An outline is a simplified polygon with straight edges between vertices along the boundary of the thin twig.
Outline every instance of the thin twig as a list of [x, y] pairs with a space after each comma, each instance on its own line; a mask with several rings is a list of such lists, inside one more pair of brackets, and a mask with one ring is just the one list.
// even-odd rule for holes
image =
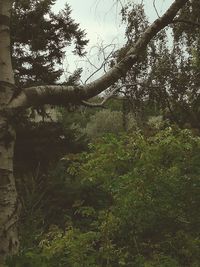
[[154, 8], [158, 17], [160, 18], [160, 16], [157, 9], [156, 5], [155, 1], [156, 3], [156, 0], [154, 0], [153, 3]]

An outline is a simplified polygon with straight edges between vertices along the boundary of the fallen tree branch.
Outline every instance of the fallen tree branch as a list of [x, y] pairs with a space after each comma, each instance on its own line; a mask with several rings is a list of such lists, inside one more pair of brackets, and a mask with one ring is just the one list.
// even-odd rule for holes
[[96, 103], [85, 101], [84, 100], [80, 103], [83, 104], [85, 106], [90, 107], [94, 107], [99, 108], [97, 107], [105, 108], [105, 106], [104, 106], [108, 100], [112, 98], [115, 94], [115, 93], [121, 89], [121, 87], [115, 89], [106, 97], [105, 97], [101, 103]]
[[10, 103], [9, 107], [15, 109], [15, 108], [28, 107], [34, 105], [50, 104], [57, 105], [65, 105], [68, 103], [77, 104], [81, 104], [81, 102], [89, 99], [97, 95], [108, 88], [121, 78], [125, 76], [127, 72], [131, 69], [133, 65], [141, 59], [144, 51], [151, 40], [151, 39], [155, 37], [158, 32], [171, 23], [172, 23], [179, 10], [190, 0], [175, 0], [165, 13], [159, 18], [154, 21], [146, 30], [141, 36], [135, 44], [128, 51], [124, 58], [100, 78], [90, 83], [83, 86], [62, 86], [58, 85], [48, 86], [50, 85], [26, 88], [15, 98]]

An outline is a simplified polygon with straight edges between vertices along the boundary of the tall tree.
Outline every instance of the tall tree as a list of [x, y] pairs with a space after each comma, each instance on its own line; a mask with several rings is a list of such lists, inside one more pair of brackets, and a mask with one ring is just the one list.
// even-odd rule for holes
[[99, 79], [84, 86], [52, 85], [33, 86], [28, 88], [23, 88], [20, 94], [16, 95], [15, 92], [16, 89], [15, 84], [11, 59], [10, 21], [13, 4], [13, 0], [0, 0], [0, 183], [0, 262], [2, 266], [6, 255], [18, 252], [19, 242], [17, 232], [18, 211], [19, 203], [16, 190], [13, 172], [13, 163], [15, 136], [15, 130], [12, 122], [13, 118], [20, 109], [24, 109], [36, 105], [50, 104], [57, 105], [66, 105], [67, 103], [80, 104], [84, 101], [98, 94], [112, 85], [121, 77], [127, 73], [136, 62], [140, 61], [142, 55], [144, 50], [155, 35], [166, 26], [171, 23], [179, 11], [189, 0], [175, 0], [163, 16], [157, 19], [153, 24], [149, 26], [134, 44], [132, 44], [122, 60], [118, 63], [108, 72]]
[[[19, 93], [21, 88], [33, 85], [58, 84], [67, 81], [65, 80], [67, 70], [64, 66], [63, 62], [65, 58], [65, 54], [72, 50], [73, 53], [81, 57], [85, 54], [85, 47], [88, 42], [85, 32], [81, 30], [79, 24], [72, 19], [71, 9], [67, 3], [65, 5], [62, 10], [57, 13], [53, 12], [53, 6], [56, 0], [45, 0], [41, 1], [31, 0], [15, 0], [12, 11], [11, 37], [12, 51], [12, 62], [15, 80], [15, 83], [19, 89]], [[15, 159], [14, 163], [16, 173], [18, 171], [20, 163], [26, 159], [30, 162], [31, 159], [28, 159], [26, 153], [22, 153], [21, 149], [25, 148], [27, 152], [32, 154], [31, 149], [33, 140], [30, 136], [32, 131], [37, 131], [39, 135], [45, 132], [45, 128], [51, 128], [49, 122], [40, 126], [32, 120], [30, 123], [30, 117], [38, 116], [38, 112], [43, 118], [47, 113], [45, 107], [37, 107], [36, 111], [33, 107], [26, 112], [20, 112], [18, 117], [16, 130], [17, 140], [15, 147]], [[58, 136], [63, 134], [61, 125], [56, 124], [52, 122], [53, 130], [57, 137], [53, 139], [57, 142], [62, 140]], [[68, 82], [74, 82], [79, 72], [76, 71], [72, 76], [68, 78]], [[32, 157], [33, 168], [35, 168], [34, 164], [38, 164], [38, 162], [34, 162]], [[52, 159], [57, 157], [52, 152]], [[34, 149], [38, 147], [36, 142]], [[37, 161], [41, 161], [40, 156]], [[28, 145], [24, 146], [27, 141]], [[39, 146], [41, 149], [41, 142]], [[47, 139], [50, 143], [52, 142]]]
[[[88, 41], [85, 37], [85, 32], [81, 30], [78, 23], [75, 23], [71, 16], [71, 10], [68, 4], [57, 14], [53, 13], [51, 9], [56, 0], [51, 0], [37, 1], [33, 0], [29, 1], [25, 0], [19, 0], [14, 2], [12, 14], [11, 34], [12, 50], [12, 60], [15, 77], [15, 83], [21, 87], [26, 86], [48, 84], [54, 84], [59, 81], [60, 77], [64, 73], [63, 64], [64, 55], [67, 49], [74, 49], [73, 53], [83, 57], [84, 54], [84, 49]], [[73, 48], [68, 47], [72, 45]]]
[[[199, 110], [200, 91], [199, 90], [200, 85], [199, 66], [199, 57], [200, 45], [199, 41], [200, 29], [200, 25], [198, 22], [200, 18], [199, 12], [200, 2], [195, 0], [190, 2], [182, 9], [178, 18], [174, 19], [173, 24], [170, 25], [170, 31], [174, 33], [169, 39], [169, 29], [160, 31], [150, 44], [144, 53], [143, 59], [128, 72], [125, 78], [123, 77], [119, 82], [120, 86], [123, 82], [124, 92], [129, 100], [130, 107], [140, 121], [144, 114], [147, 114], [147, 107], [152, 113], [162, 112], [164, 116], [182, 127], [190, 127], [200, 129]], [[126, 27], [127, 44], [134, 42], [142, 33], [148, 24], [145, 16], [143, 4], [137, 5], [129, 3], [122, 10], [122, 17], [126, 24], [127, 28]], [[117, 52], [115, 57], [119, 60], [122, 56], [126, 47]]]

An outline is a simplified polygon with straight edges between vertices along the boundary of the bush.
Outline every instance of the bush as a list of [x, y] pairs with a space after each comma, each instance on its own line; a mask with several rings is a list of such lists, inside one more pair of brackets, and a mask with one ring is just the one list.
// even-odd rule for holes
[[85, 130], [86, 135], [90, 138], [92, 139], [95, 138], [102, 136], [103, 134], [110, 133], [116, 134], [123, 131], [123, 123], [122, 112], [118, 111], [111, 111], [107, 109], [106, 109], [98, 112], [92, 116], [91, 115], [90, 120], [87, 124]]
[[[95, 267], [107, 266], [111, 267], [126, 266], [149, 267], [199, 267], [199, 247], [200, 243], [199, 236], [199, 212], [200, 196], [199, 192], [200, 176], [200, 138], [192, 135], [190, 131], [169, 127], [151, 136], [145, 137], [140, 131], [130, 134], [113, 135], [109, 134], [91, 144], [88, 152], [66, 157], [66, 169], [63, 170], [68, 182], [80, 184], [78, 196], [75, 188], [71, 187], [71, 193], [72, 203], [68, 219], [64, 228], [56, 226], [50, 228], [47, 233], [43, 234], [40, 239], [40, 252], [33, 249], [36, 258], [47, 262], [47, 266], [74, 267], [90, 266]], [[24, 251], [23, 260], [31, 256]]]
[[[112, 261], [109, 266], [123, 266], [122, 261], [127, 266], [197, 266], [199, 259], [199, 244], [198, 233], [199, 229], [198, 216], [198, 207], [200, 203], [199, 185], [200, 179], [200, 138], [192, 135], [189, 131], [185, 130], [173, 129], [170, 127], [150, 137], [145, 137], [139, 132], [129, 135], [126, 134], [119, 136], [108, 135], [91, 146], [91, 152], [82, 154], [79, 159], [79, 165], [76, 161], [76, 172], [75, 176], [79, 176], [83, 183], [89, 183], [98, 185], [106, 191], [111, 200], [111, 204], [106, 211], [112, 218], [112, 223], [108, 223], [106, 216], [102, 222], [98, 217], [98, 232], [102, 225], [107, 225], [107, 230], [104, 234], [100, 231], [101, 241], [103, 237], [108, 239], [113, 251]], [[69, 170], [73, 169], [73, 163]], [[141, 264], [137, 263], [140, 258]], [[121, 257], [119, 252], [122, 252]], [[102, 246], [104, 245], [99, 241]]]

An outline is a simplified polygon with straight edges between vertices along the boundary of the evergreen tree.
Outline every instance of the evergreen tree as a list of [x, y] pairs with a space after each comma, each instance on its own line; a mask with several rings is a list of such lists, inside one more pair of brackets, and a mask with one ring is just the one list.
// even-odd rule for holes
[[30, 86], [34, 84], [41, 85], [50, 84], [54, 84], [59, 81], [60, 77], [64, 73], [63, 64], [66, 48], [71, 49], [70, 45], [74, 46], [73, 53], [83, 57], [84, 53], [84, 49], [88, 41], [85, 32], [81, 30], [79, 24], [72, 19], [70, 6], [66, 3], [65, 8], [57, 14], [53, 13], [52, 10], [55, 0], [46, 0], [42, 1], [30, 0], [20, 0], [15, 1], [12, 16], [11, 36], [12, 38], [12, 57], [15, 76], [16, 84]]

